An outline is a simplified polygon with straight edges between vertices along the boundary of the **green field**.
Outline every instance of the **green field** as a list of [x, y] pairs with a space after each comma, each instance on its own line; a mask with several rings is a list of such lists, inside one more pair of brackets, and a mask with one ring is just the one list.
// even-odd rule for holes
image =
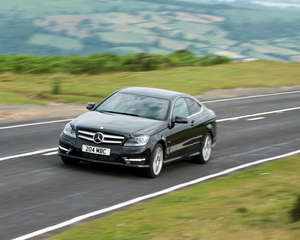
[[31, 38], [27, 41], [31, 44], [44, 45], [49, 45], [53, 47], [56, 47], [70, 50], [74, 49], [77, 50], [82, 48], [83, 47], [81, 43], [76, 39], [71, 38], [67, 37], [63, 37], [49, 34], [35, 34], [31, 36]]
[[299, 186], [300, 178], [299, 174], [300, 162], [300, 156], [287, 159], [279, 160], [254, 169], [238, 173], [228, 177], [221, 178], [180, 191], [172, 193], [157, 199], [131, 207], [121, 212], [114, 213], [108, 216], [77, 227], [66, 232], [50, 238], [51, 240], [100, 239], [132, 239], [140, 240], [144, 239], [161, 240], [194, 239], [209, 240], [213, 239], [220, 240], [236, 239], [247, 240], [294, 240], [300, 238], [300, 199]]
[[[163, 53], [186, 49], [198, 56], [217, 53], [221, 49], [244, 55], [243, 59], [252, 58], [258, 58], [264, 60], [277, 59], [281, 61], [300, 61], [299, 45], [299, 31], [300, 9], [282, 9], [278, 11], [270, 9], [255, 9], [244, 7], [237, 8], [226, 4], [199, 4], [183, 1], [132, 0], [128, 1], [123, 0], [107, 1], [102, 0], [92, 1], [79, 0], [41, 1], [31, 0], [25, 1], [13, 0], [0, 2], [0, 29], [1, 35], [0, 54], [32, 54], [41, 56], [50, 55], [88, 55], [99, 53], [111, 52], [120, 55], [131, 53]], [[241, 46], [254, 41], [265, 41], [261, 45], [250, 51]]]
[[241, 9], [237, 11], [233, 9], [229, 9], [231, 10], [225, 10], [219, 11], [221, 10], [215, 11], [220, 15], [229, 18], [235, 19], [236, 21], [241, 23], [244, 22], [255, 23], [268, 21], [266, 22], [275, 22], [279, 20], [278, 18], [280, 15], [280, 21], [287, 22], [293, 22], [298, 21], [299, 17], [295, 14], [291, 14], [286, 12], [277, 13], [279, 12], [264, 12], [263, 15], [261, 10], [254, 10], [250, 11], [247, 9]]
[[[0, 74], [0, 103], [8, 103], [8, 98], [4, 94], [10, 94], [9, 102], [12, 104], [31, 104], [34, 102], [42, 104], [47, 101], [54, 101], [66, 103], [71, 102], [79, 102], [84, 103], [93, 101], [98, 102], [106, 96], [116, 90], [125, 87], [136, 86], [160, 88], [183, 92], [194, 95], [198, 95], [210, 90], [217, 89], [229, 89], [241, 87], [268, 87], [291, 86], [300, 84], [300, 63], [285, 63], [261, 61], [254, 61], [245, 63], [230, 63], [213, 66], [201, 67], [182, 67], [144, 72], [127, 72], [107, 73], [96, 75], [90, 75], [84, 74], [78, 75], [74, 75], [62, 73], [48, 74], [22, 74], [4, 73]], [[54, 94], [54, 89], [57, 84], [59, 85], [59, 90], [58, 94]]]

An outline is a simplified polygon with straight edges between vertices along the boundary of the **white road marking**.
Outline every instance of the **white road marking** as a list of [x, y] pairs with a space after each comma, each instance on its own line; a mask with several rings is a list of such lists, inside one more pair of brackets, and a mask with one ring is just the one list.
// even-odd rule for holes
[[286, 92], [278, 93], [268, 94], [258, 95], [250, 96], [240, 97], [224, 99], [217, 100], [205, 101], [201, 103], [211, 103], [227, 101], [231, 101], [244, 99], [255, 98], [263, 97], [274, 96], [278, 95], [291, 94], [300, 93], [300, 91], [292, 91], [290, 92]]
[[[48, 156], [57, 154], [57, 151], [53, 152], [51, 152], [43, 154], [41, 155], [45, 156]], [[56, 148], [56, 150], [57, 150], [57, 149]]]
[[22, 127], [32, 126], [37, 125], [48, 124], [61, 122], [70, 121], [74, 119], [64, 119], [62, 120], [58, 120], [43, 122], [32, 123], [19, 125], [9, 126], [4, 127], [0, 127], [0, 130], [5, 129], [17, 128]]
[[[80, 216], [56, 225], [25, 235], [13, 240], [23, 240], [34, 237], [53, 230], [63, 227], [82, 220], [87, 218], [107, 212], [127, 206], [140, 201], [168, 193], [175, 190], [191, 185], [205, 181], [205, 180], [233, 172], [237, 170], [261, 163], [278, 159], [294, 155], [300, 153], [300, 150], [293, 152], [271, 158], [261, 160], [247, 164], [241, 165], [237, 167], [233, 168], [214, 174], [204, 177], [185, 183], [151, 194], [150, 194], [137, 198], [103, 209], [84, 215]], [[204, 101], [203, 103], [210, 103], [228, 101], [232, 101], [236, 100], [254, 98], [271, 96], [288, 94], [292, 94], [299, 93], [300, 91], [293, 91], [291, 92], [277, 93], [242, 97], [225, 99], [208, 101]], [[30, 156], [56, 150], [58, 148], [53, 148], [45, 149], [32, 152], [26, 153], [5, 157], [0, 158], [0, 161], [2, 161], [20, 157]], [[0, 127], [0, 130], [38, 125], [55, 123], [69, 121], [74, 119], [65, 119], [63, 120], [58, 120], [43, 122], [25, 124], [12, 126]], [[300, 108], [294, 108], [282, 110], [263, 113], [248, 115], [244, 116], [225, 119], [217, 120], [217, 122], [227, 121], [232, 120], [237, 120], [241, 118], [245, 118], [249, 117], [281, 112], [295, 110]], [[53, 152], [43, 155], [47, 156], [56, 154], [58, 152]]]
[[267, 117], [258, 117], [256, 118], [246, 119], [246, 121], [254, 121], [264, 119]]
[[[243, 118], [245, 118], [257, 116], [270, 114], [275, 113], [282, 113], [288, 111], [296, 110], [300, 109], [300, 107], [293, 107], [295, 108], [291, 108], [278, 110], [268, 112], [264, 112], [255, 114], [241, 116], [224, 119], [220, 119], [216, 121], [219, 122], [236, 120]], [[69, 121], [74, 120], [72, 119], [66, 119], [62, 120], [58, 120], [45, 122], [34, 123], [19, 125], [12, 126], [0, 127], [0, 130], [5, 129], [15, 128], [22, 127], [38, 125], [54, 123]]]
[[250, 163], [245, 164], [225, 170], [218, 173], [213, 174], [203, 177], [184, 183], [159, 191], [154, 193], [139, 197], [133, 199], [122, 203], [117, 204], [107, 208], [102, 209], [83, 215], [74, 218], [64, 222], [45, 228], [23, 236], [13, 239], [14, 240], [24, 240], [41, 235], [42, 234], [64, 227], [83, 220], [91, 217], [95, 216], [131, 205], [138, 202], [165, 194], [169, 193], [176, 190], [192, 185], [197, 184], [201, 182], [227, 174], [245, 168], [255, 165], [275, 160], [292, 156], [293, 155], [300, 154], [300, 150], [299, 150], [277, 156], [265, 159], [260, 160]]
[[232, 118], [222, 119], [217, 120], [217, 122], [221, 122], [228, 121], [236, 120], [244, 118], [249, 118], [257, 116], [266, 115], [276, 113], [281, 113], [289, 111], [298, 110], [300, 109], [300, 107], [293, 107], [295, 108], [291, 108], [278, 110], [268, 112], [264, 112], [260, 113], [247, 115], [235, 117]]
[[[271, 114], [276, 113], [280, 113], [288, 111], [296, 110], [300, 109], [300, 107], [296, 107], [294, 108], [284, 109], [268, 112], [261, 113], [248, 115], [240, 116], [231, 118], [215, 120], [218, 122], [230, 121], [239, 120], [239, 119], [253, 117], [263, 115]], [[51, 148], [49, 149], [39, 150], [37, 151], [20, 154], [6, 157], [0, 158], [0, 161], [2, 161], [15, 158], [29, 156], [43, 153], [57, 150], [57, 148]], [[46, 155], [44, 156], [53, 155], [56, 153], [50, 153]], [[257, 119], [251, 119], [253, 120], [263, 119], [261, 118], [255, 118]], [[252, 120], [250, 119], [246, 119], [249, 121]], [[67, 120], [63, 120], [61, 121], [65, 121]]]
[[[300, 91], [290, 91], [292, 92], [275, 93], [271, 94], [257, 95], [243, 97], [231, 98], [218, 100], [204, 101], [201, 103], [210, 103], [227, 101], [231, 101], [243, 99], [255, 98], [271, 96], [282, 95], [287, 94], [291, 94], [300, 93]], [[21, 127], [32, 126], [37, 125], [54, 123], [59, 122], [70, 121], [74, 119], [66, 119], [64, 120], [57, 120], [45, 122], [33, 123], [19, 125], [3, 127], [0, 127], [0, 130], [5, 129], [16, 128]]]
[[44, 149], [31, 152], [19, 154], [11, 156], [3, 157], [0, 158], [0, 161], [3, 161], [16, 158], [30, 156], [38, 154], [42, 154], [43, 153], [57, 150], [57, 147], [54, 148]]

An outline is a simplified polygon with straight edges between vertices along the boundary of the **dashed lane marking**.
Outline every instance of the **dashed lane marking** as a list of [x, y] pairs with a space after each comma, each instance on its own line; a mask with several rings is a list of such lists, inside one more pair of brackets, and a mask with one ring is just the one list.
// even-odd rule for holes
[[51, 152], [43, 154], [41, 155], [45, 156], [49, 156], [57, 154], [57, 151], [53, 152]]
[[291, 108], [278, 110], [268, 112], [264, 112], [255, 114], [246, 115], [242, 116], [234, 117], [223, 119], [217, 120], [217, 122], [222, 122], [227, 121], [238, 120], [244, 118], [249, 118], [263, 115], [267, 115], [277, 113], [281, 113], [289, 111], [298, 110], [300, 109], [300, 107], [293, 107], [295, 108]]
[[30, 156], [38, 154], [42, 154], [47, 152], [51, 152], [57, 150], [57, 147], [53, 148], [51, 148], [39, 150], [31, 152], [19, 154], [5, 157], [1, 157], [0, 160], [1, 161], [3, 161], [11, 159], [23, 157]]
[[[262, 115], [266, 115], [276, 113], [280, 113], [295, 110], [299, 110], [300, 108], [300, 107], [296, 107], [294, 108], [284, 109], [268, 112], [261, 113], [248, 115], [235, 117], [231, 118], [215, 120], [218, 122], [231, 121], [242, 119], [245, 118], [249, 118]], [[11, 156], [5, 157], [0, 158], [0, 161], [22, 157], [29, 156], [33, 155], [38, 154], [46, 153], [51, 151], [52, 152], [56, 150], [58, 148], [51, 148], [49, 149], [39, 150], [37, 151], [20, 154]], [[65, 119], [64, 121], [66, 121]], [[51, 155], [50, 153], [49, 155]], [[54, 156], [54, 153], [53, 154]]]
[[[289, 94], [293, 94], [300, 93], [300, 91], [289, 91], [291, 92], [286, 92], [269, 94], [259, 95], [255, 95], [243, 97], [232, 98], [216, 100], [206, 101], [201, 102], [203, 103], [211, 103], [218, 102], [231, 101], [243, 99], [255, 98], [272, 96]], [[0, 127], [0, 130], [5, 129], [15, 128], [22, 127], [38, 125], [45, 124], [55, 123], [59, 122], [70, 121], [74, 119], [65, 119], [63, 120], [57, 120], [45, 122], [32, 123], [19, 125], [12, 126]]]
[[267, 117], [258, 117], [256, 118], [246, 119], [246, 121], [253, 121], [265, 119]]
[[43, 122], [32, 123], [26, 124], [16, 125], [12, 126], [0, 127], [0, 130], [6, 129], [17, 128], [31, 126], [40, 125], [47, 124], [56, 123], [70, 121], [74, 119], [64, 119], [62, 120], [58, 120]]

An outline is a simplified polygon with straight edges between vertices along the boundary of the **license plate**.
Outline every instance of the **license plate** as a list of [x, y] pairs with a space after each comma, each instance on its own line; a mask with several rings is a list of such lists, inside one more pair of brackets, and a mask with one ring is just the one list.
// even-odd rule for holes
[[82, 145], [82, 152], [84, 152], [96, 154], [110, 156], [110, 150], [109, 148], [93, 147], [95, 146]]

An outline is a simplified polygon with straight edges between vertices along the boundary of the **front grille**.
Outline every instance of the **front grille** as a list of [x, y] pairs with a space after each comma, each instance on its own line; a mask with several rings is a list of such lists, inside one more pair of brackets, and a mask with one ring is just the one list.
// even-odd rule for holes
[[[125, 137], [117, 135], [102, 133], [103, 135], [103, 141], [102, 139], [101, 143], [110, 144], [120, 145], [123, 142], [124, 138]], [[93, 142], [94, 142], [94, 135], [98, 132], [93, 132], [81, 130], [79, 130], [78, 133], [78, 138]]]

